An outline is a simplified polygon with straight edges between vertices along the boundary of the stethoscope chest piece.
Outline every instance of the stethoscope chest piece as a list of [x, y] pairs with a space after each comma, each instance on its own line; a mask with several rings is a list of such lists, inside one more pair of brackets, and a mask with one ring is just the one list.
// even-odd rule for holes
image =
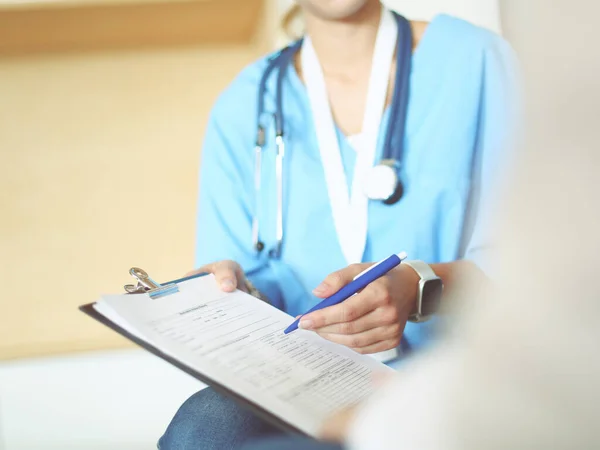
[[394, 204], [400, 200], [403, 194], [403, 187], [398, 175], [398, 168], [395, 160], [388, 159], [383, 161], [371, 168], [365, 176], [363, 189], [365, 194], [369, 199], [382, 201], [385, 204], [390, 205]]

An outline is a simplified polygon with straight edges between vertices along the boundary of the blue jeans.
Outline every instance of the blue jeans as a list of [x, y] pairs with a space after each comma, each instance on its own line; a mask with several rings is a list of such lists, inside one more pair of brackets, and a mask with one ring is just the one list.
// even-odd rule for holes
[[218, 393], [211, 388], [207, 388], [191, 396], [178, 410], [158, 444], [160, 450], [218, 450], [243, 449], [250, 450], [287, 448], [285, 450], [328, 450], [339, 449], [338, 446], [320, 443], [314, 440], [306, 438], [298, 438], [290, 436], [256, 416], [249, 411], [239, 406], [232, 400]]
[[336, 444], [324, 443], [309, 438], [293, 437], [273, 437], [275, 438], [270, 438], [255, 440], [248, 444], [243, 446], [240, 450], [279, 450], [283, 449], [288, 450], [343, 450], [342, 447]]

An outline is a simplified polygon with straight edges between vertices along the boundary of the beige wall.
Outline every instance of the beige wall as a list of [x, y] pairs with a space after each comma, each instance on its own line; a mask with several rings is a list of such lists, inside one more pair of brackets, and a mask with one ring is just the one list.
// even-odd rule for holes
[[0, 58], [0, 321], [0, 359], [84, 349], [124, 346], [126, 342], [78, 312], [77, 306], [94, 300], [102, 293], [119, 292], [130, 279], [127, 269], [137, 264], [159, 280], [179, 276], [192, 267], [198, 166], [203, 133], [211, 103], [237, 72], [269, 47], [263, 36], [251, 43], [218, 47], [189, 46], [174, 48], [25, 55]]

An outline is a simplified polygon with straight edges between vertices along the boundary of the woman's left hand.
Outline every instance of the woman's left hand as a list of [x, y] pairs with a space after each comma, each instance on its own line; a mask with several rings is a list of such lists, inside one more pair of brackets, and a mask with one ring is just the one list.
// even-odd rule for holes
[[[412, 268], [401, 264], [386, 275], [371, 283], [360, 292], [341, 303], [306, 315], [300, 321], [300, 328], [314, 331], [326, 339], [347, 346], [362, 354], [376, 353], [394, 348], [399, 345], [406, 322], [415, 305], [419, 277]], [[320, 298], [325, 298], [332, 295], [372, 264], [355, 264], [331, 274], [312, 292]]]

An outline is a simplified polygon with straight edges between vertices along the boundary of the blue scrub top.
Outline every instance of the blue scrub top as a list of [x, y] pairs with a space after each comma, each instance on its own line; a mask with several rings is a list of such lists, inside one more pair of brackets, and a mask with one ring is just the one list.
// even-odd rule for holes
[[[375, 200], [369, 203], [367, 241], [363, 261], [375, 261], [405, 250], [411, 259], [419, 259], [431, 263], [470, 259], [486, 270], [486, 249], [490, 247], [489, 231], [486, 222], [493, 199], [497, 177], [507, 160], [507, 139], [516, 104], [516, 84], [514, 56], [508, 44], [497, 35], [458, 19], [440, 14], [429, 24], [413, 57], [405, 146], [400, 175], [405, 188], [404, 197], [392, 207]], [[229, 258], [240, 263], [250, 280], [277, 306], [295, 317], [320, 301], [310, 293], [328, 274], [347, 266], [335, 230], [307, 92], [292, 64], [287, 70], [283, 88], [286, 153], [284, 172], [284, 243], [280, 260], [269, 259], [267, 250], [276, 244], [276, 191], [274, 129], [272, 121], [267, 121], [267, 146], [263, 154], [260, 208], [260, 231], [267, 248], [259, 255], [254, 251], [251, 231], [254, 209], [254, 145], [256, 138], [258, 83], [267, 63], [264, 58], [246, 68], [219, 97], [210, 116], [202, 154], [195, 266]], [[407, 325], [403, 336], [413, 349], [433, 339], [436, 321]], [[351, 182], [356, 155], [343, 134], [337, 130], [346, 178]], [[269, 80], [265, 102], [267, 112], [274, 112], [276, 74]], [[380, 160], [389, 114], [388, 109], [382, 119], [376, 161]]]

